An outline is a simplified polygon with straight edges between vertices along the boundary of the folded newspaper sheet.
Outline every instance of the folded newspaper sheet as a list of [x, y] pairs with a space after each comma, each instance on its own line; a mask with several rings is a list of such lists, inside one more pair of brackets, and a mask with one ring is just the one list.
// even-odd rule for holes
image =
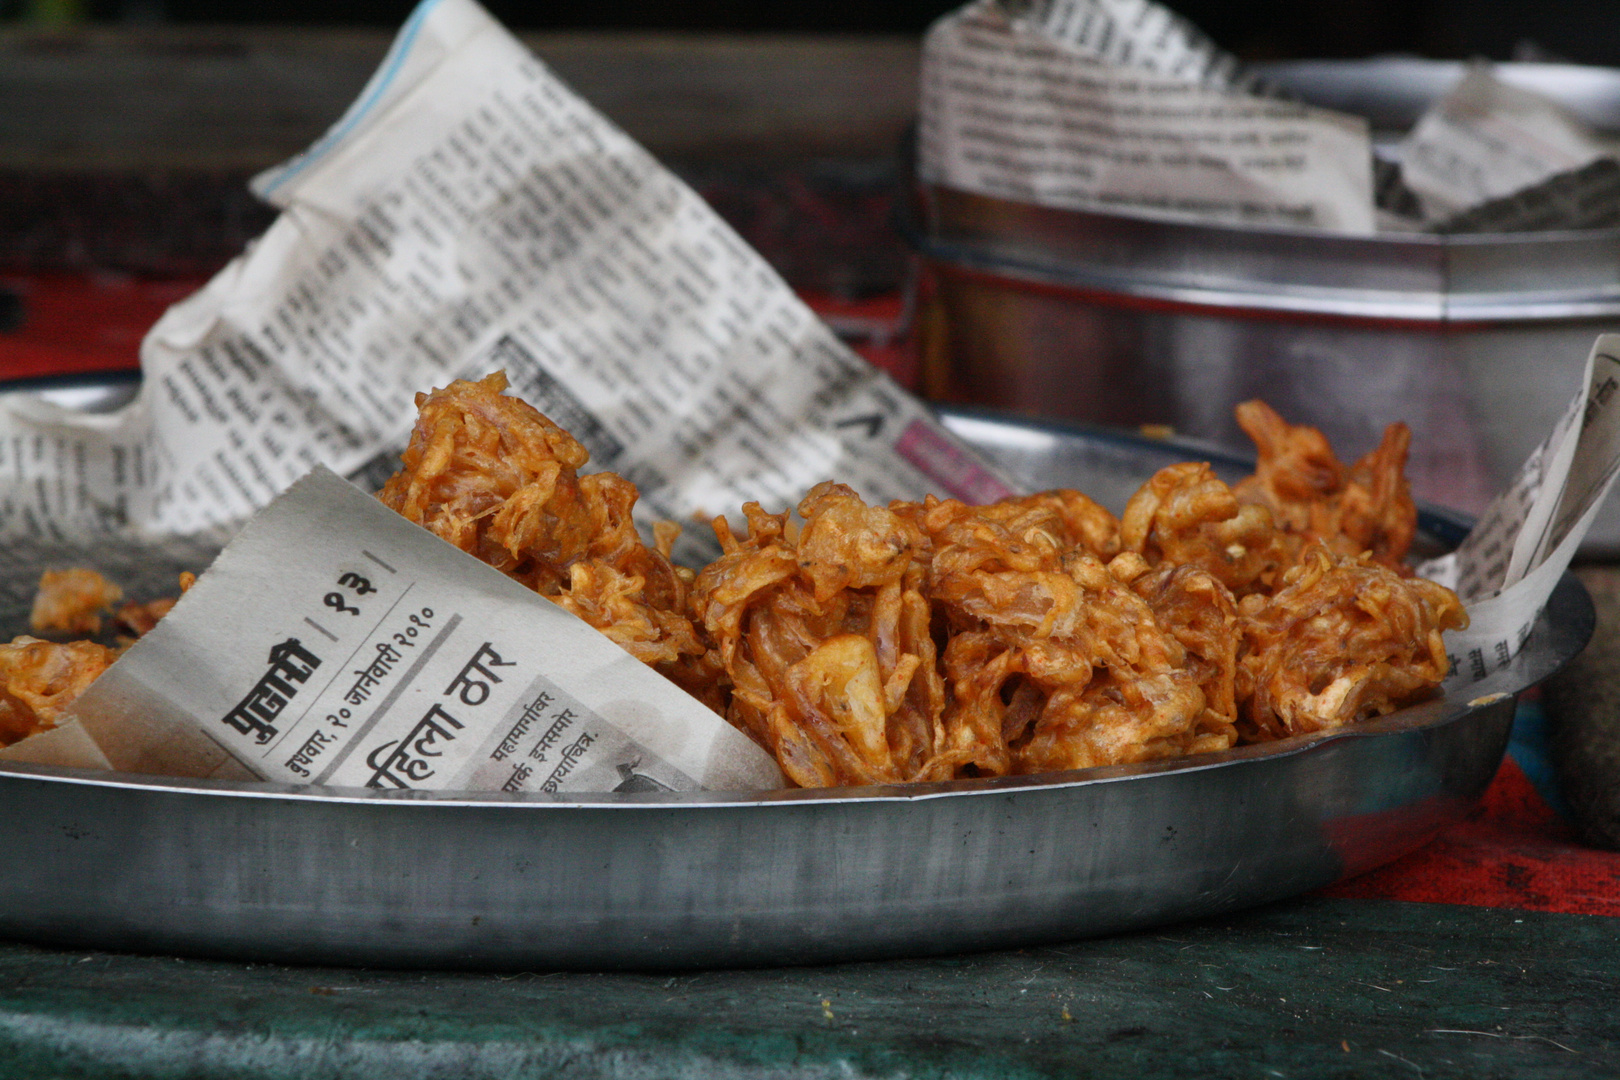
[[1580, 390], [1549, 437], [1530, 456], [1510, 486], [1489, 505], [1458, 551], [1420, 566], [1418, 572], [1455, 590], [1467, 605], [1470, 627], [1446, 634], [1452, 683], [1474, 682], [1507, 663], [1519, 651], [1620, 472], [1620, 333], [1599, 336], [1589, 355]]
[[1254, 93], [1238, 76], [1238, 64], [1183, 21], [1150, 0], [978, 0], [936, 22], [925, 37], [919, 125], [919, 169], [924, 179], [951, 188], [1054, 207], [1198, 218], [1234, 224], [1303, 227], [1357, 234], [1374, 232], [1372, 150], [1367, 124], [1360, 118]]
[[[774, 759], [752, 740], [581, 620], [402, 517], [330, 471], [318, 469], [256, 516], [165, 618], [81, 695], [74, 713], [115, 769], [168, 775], [227, 776], [371, 788], [536, 791], [760, 790], [784, 786]], [[267, 568], [274, 571], [274, 599], [264, 600]]]
[[[0, 411], [0, 462], [11, 478], [0, 506], [0, 537], [9, 546], [115, 533], [161, 538], [211, 531], [223, 538], [317, 463], [349, 476], [377, 461], [391, 472], [414, 417], [414, 394], [457, 377], [505, 369], [514, 391], [565, 426], [591, 451], [593, 468], [620, 471], [640, 486], [644, 520], [732, 512], [744, 502], [795, 503], [807, 487], [834, 474], [875, 500], [930, 489], [983, 501], [1010, 489], [893, 382], [848, 350], [699, 196], [566, 87], [473, 0], [424, 0], [351, 110], [307, 153], [255, 179], [255, 189], [283, 210], [271, 229], [197, 294], [171, 308], [143, 341], [141, 400], [114, 416], [88, 417], [16, 395]], [[709, 551], [692, 529], [685, 556], [695, 562]]]
[[[1534, 92], [1511, 85], [1496, 76], [1488, 62], [1472, 63], [1459, 83], [1425, 112], [1399, 147], [1402, 181], [1418, 197], [1425, 221], [1438, 224], [1483, 204], [1537, 187], [1554, 176], [1567, 175], [1599, 159], [1612, 156], [1620, 146], [1613, 138], [1596, 132], [1560, 104]], [[1502, 229], [1510, 223], [1496, 219], [1480, 221], [1479, 226]]]
[[1299, 227], [1354, 234], [1388, 231], [1498, 232], [1611, 226], [1620, 212], [1615, 179], [1606, 169], [1590, 175], [1581, 170], [1618, 150], [1614, 136], [1595, 131], [1556, 101], [1503, 81], [1485, 61], [1470, 65], [1459, 83], [1430, 107], [1390, 158], [1376, 157], [1367, 124], [1361, 118], [1288, 100], [1267, 88], [1187, 22], [1152, 0], [976, 0], [935, 23], [925, 41], [918, 164], [923, 179], [949, 188], [1058, 208], [1173, 217], [1242, 225]]
[[1620, 158], [1602, 157], [1501, 197], [1481, 203], [1431, 225], [1429, 230], [1439, 233], [1509, 233], [1563, 230], [1610, 229], [1620, 225]]

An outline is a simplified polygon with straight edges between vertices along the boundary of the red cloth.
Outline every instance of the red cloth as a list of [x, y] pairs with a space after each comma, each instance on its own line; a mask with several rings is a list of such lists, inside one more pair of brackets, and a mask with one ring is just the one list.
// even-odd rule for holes
[[1520, 767], [1507, 757], [1479, 805], [1466, 820], [1450, 828], [1421, 850], [1376, 870], [1322, 890], [1321, 895], [1344, 898], [1378, 898], [1620, 917], [1620, 854], [1582, 846], [1572, 829], [1538, 794]]
[[[0, 380], [137, 368], [139, 340], [167, 307], [203, 286], [204, 279], [149, 280], [114, 274], [0, 274], [0, 286], [21, 295], [25, 311], [24, 323], [14, 331], [0, 334]], [[903, 336], [904, 308], [898, 294], [850, 301], [826, 294], [805, 294], [808, 305], [851, 339], [857, 352], [910, 388], [918, 379], [916, 354]]]
[[20, 326], [0, 335], [0, 380], [121, 370], [138, 367], [138, 346], [146, 331], [169, 306], [201, 286], [201, 280], [153, 281], [121, 275], [0, 275], [0, 286], [21, 296], [25, 316]]

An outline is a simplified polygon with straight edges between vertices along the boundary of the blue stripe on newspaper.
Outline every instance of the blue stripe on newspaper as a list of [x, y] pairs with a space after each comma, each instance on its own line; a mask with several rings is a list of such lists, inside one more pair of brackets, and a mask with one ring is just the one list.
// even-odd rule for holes
[[404, 25], [381, 74], [362, 103], [357, 106], [340, 126], [330, 131], [313, 146], [288, 165], [264, 186], [260, 196], [265, 198], [294, 176], [321, 158], [336, 144], [342, 141], [366, 115], [390, 86], [411, 49], [423, 22], [441, 0], [423, 0], [409, 17]]

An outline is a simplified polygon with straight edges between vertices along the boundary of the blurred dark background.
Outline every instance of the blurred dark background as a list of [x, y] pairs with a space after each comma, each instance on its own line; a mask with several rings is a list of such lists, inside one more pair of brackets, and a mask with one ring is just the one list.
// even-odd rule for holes
[[[0, 0], [0, 273], [125, 274], [140, 280], [195, 278], [212, 273], [269, 224], [275, 212], [248, 193], [248, 178], [306, 147], [341, 114], [374, 69], [415, 0]], [[896, 194], [905, 180], [898, 147], [916, 111], [920, 37], [929, 24], [964, 0], [630, 0], [593, 4], [535, 0], [481, 0], [568, 84], [690, 183], [796, 287], [843, 300], [892, 295], [907, 278], [910, 255], [891, 224]], [[1440, 59], [1563, 60], [1620, 67], [1620, 0], [1172, 0], [1171, 6], [1243, 59], [1348, 58], [1401, 52]]]
[[[1620, 64], [1620, 6], [1612, 0], [1339, 0], [1329, 3], [1303, 3], [1298, 0], [1181, 0], [1170, 5], [1202, 28], [1220, 44], [1246, 58], [1353, 57], [1401, 51], [1439, 58], [1556, 58], [1588, 63]], [[790, 3], [779, 0], [623, 0], [617, 3], [585, 4], [538, 0], [487, 0], [493, 13], [516, 30], [639, 30], [804, 33], [918, 34], [935, 18], [957, 5], [951, 0], [800, 0]], [[412, 6], [407, 0], [0, 0], [0, 18], [24, 21], [140, 22], [391, 27], [401, 22]]]

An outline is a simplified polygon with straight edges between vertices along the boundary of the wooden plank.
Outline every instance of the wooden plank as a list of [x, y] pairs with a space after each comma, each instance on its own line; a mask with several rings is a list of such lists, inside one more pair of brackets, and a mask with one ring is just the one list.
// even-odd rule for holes
[[[0, 169], [131, 171], [156, 168], [251, 170], [274, 164], [317, 138], [355, 97], [385, 51], [390, 35], [381, 31], [198, 27], [90, 28], [55, 33], [14, 27], [0, 32]], [[653, 152], [667, 159], [852, 157], [887, 156], [915, 110], [918, 45], [910, 38], [733, 36], [621, 33], [531, 34], [524, 39], [568, 83]]]

